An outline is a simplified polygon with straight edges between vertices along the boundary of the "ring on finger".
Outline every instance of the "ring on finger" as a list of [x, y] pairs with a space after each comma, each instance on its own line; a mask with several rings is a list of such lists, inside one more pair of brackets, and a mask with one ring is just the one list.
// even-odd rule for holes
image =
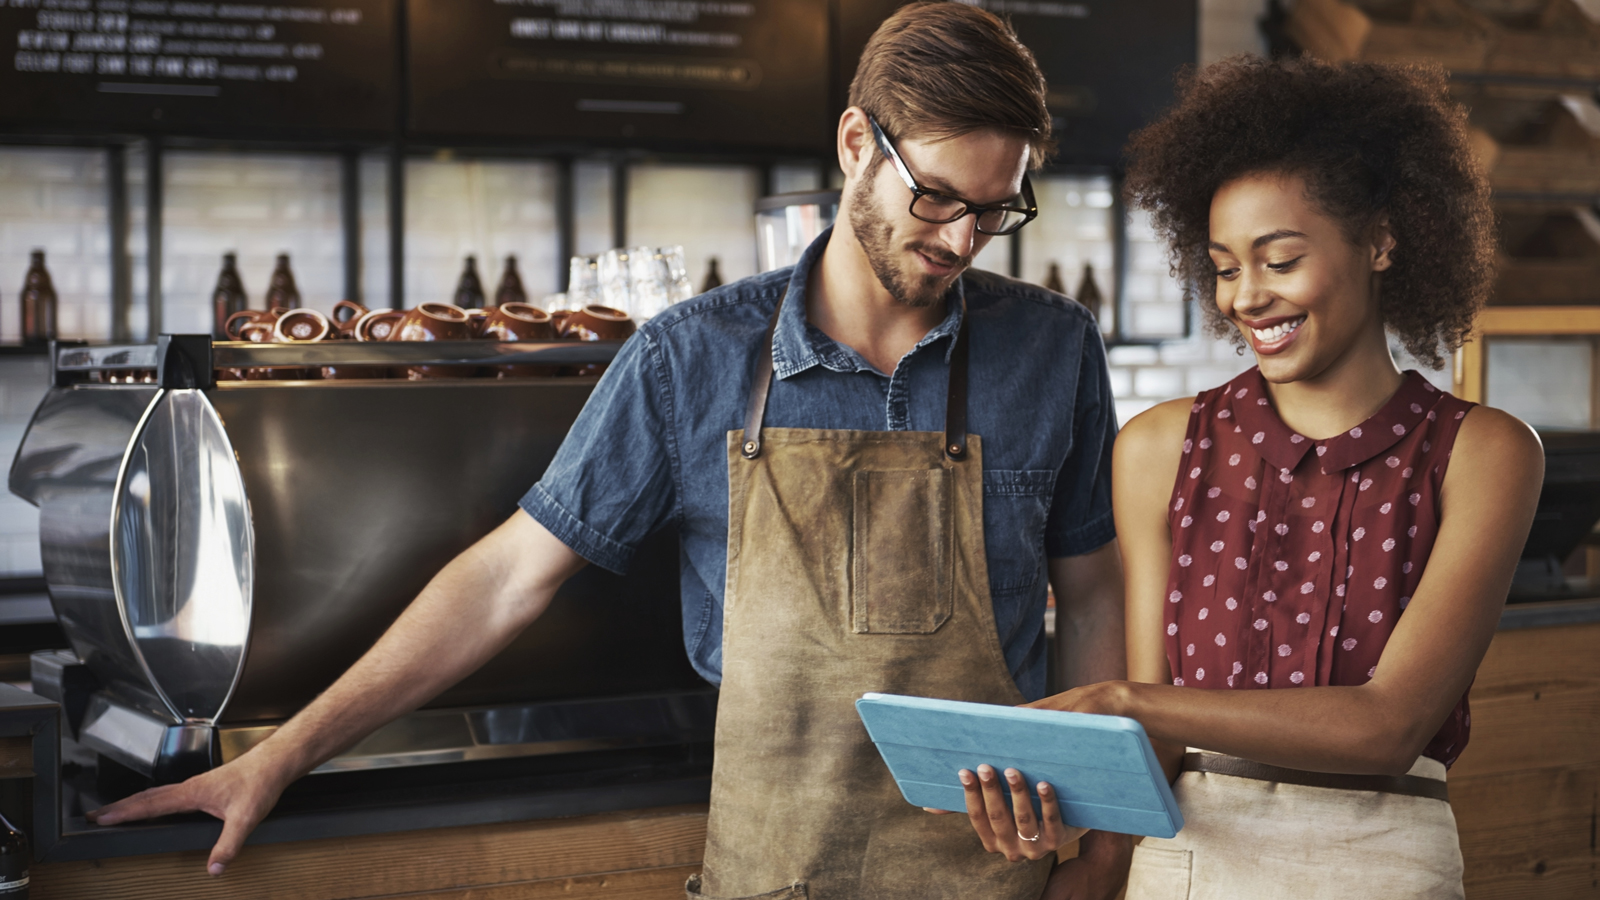
[[1021, 834], [1020, 829], [1017, 833], [1018, 838], [1029, 843], [1034, 843], [1039, 841], [1042, 836], [1042, 832], [1032, 837], [1027, 837]]

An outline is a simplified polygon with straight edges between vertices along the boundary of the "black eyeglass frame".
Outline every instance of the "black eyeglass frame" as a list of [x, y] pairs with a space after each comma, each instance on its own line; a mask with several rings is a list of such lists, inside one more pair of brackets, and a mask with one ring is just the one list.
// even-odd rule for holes
[[[1026, 206], [1022, 207], [1003, 205], [980, 206], [942, 192], [924, 188], [919, 185], [895, 149], [891, 141], [872, 115], [867, 114], [876, 143], [880, 150], [890, 162], [901, 179], [913, 194], [908, 210], [913, 217], [931, 224], [948, 224], [959, 220], [970, 214], [975, 216], [975, 228], [980, 233], [993, 236], [1002, 236], [1014, 234], [1038, 216], [1038, 210], [1034, 193], [1027, 173], [1022, 176], [1021, 197]], [[915, 206], [922, 197], [930, 195], [944, 198], [963, 204], [962, 212], [945, 219], [931, 219], [915, 213]], [[981, 214], [992, 211], [1020, 213], [1025, 217], [1013, 227], [1003, 231], [988, 231], [981, 226]]]

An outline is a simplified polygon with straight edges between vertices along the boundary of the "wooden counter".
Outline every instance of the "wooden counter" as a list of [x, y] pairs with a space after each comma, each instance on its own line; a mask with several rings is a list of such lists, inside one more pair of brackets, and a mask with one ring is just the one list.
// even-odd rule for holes
[[1471, 693], [1472, 731], [1469, 746], [1449, 775], [1450, 794], [1460, 830], [1468, 900], [1600, 898], [1600, 857], [1597, 853], [1596, 823], [1600, 818], [1600, 621], [1499, 631], [1489, 649]]
[[32, 876], [33, 900], [371, 900], [403, 897], [409, 900], [517, 900], [609, 898], [620, 900], [682, 900], [684, 881], [699, 869], [705, 837], [706, 806], [690, 805], [632, 812], [361, 836], [350, 838], [249, 846], [220, 878], [206, 874], [207, 852], [198, 851], [35, 865]]

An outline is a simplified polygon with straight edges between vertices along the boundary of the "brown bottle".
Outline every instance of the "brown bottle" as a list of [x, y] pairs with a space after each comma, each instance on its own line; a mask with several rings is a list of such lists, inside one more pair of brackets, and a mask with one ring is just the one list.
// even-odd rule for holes
[[709, 291], [724, 284], [719, 271], [718, 260], [715, 256], [709, 259], [709, 267], [701, 288], [702, 293]]
[[1078, 286], [1075, 299], [1089, 310], [1096, 320], [1100, 320], [1103, 304], [1103, 296], [1100, 289], [1095, 281], [1091, 264], [1085, 263], [1082, 277]]
[[236, 254], [232, 252], [223, 254], [223, 265], [213, 295], [213, 309], [214, 313], [213, 338], [220, 340], [229, 340], [225, 330], [225, 323], [230, 315], [248, 309], [248, 298], [237, 269]]
[[57, 337], [57, 296], [50, 276], [46, 268], [44, 251], [35, 249], [31, 255], [31, 261], [20, 296], [23, 344], [34, 346], [45, 344]]
[[456, 288], [453, 300], [454, 305], [464, 309], [484, 307], [485, 295], [477, 270], [475, 256], [468, 255], [465, 260], [465, 266]]
[[497, 288], [495, 300], [496, 305], [503, 305], [507, 303], [527, 303], [528, 299], [517, 266], [517, 261], [515, 255], [508, 255], [505, 262], [505, 266], [501, 279]]
[[276, 265], [270, 279], [265, 298], [266, 308], [270, 310], [279, 307], [291, 309], [300, 308], [301, 298], [290, 267], [289, 254], [278, 254]]
[[1052, 261], [1049, 265], [1048, 272], [1043, 285], [1048, 290], [1061, 294], [1065, 294], [1066, 292], [1058, 263]]

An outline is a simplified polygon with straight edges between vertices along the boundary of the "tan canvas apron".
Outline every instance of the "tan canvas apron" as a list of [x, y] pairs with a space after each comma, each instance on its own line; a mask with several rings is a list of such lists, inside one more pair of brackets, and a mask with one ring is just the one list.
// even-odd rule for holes
[[[1445, 800], [1365, 790], [1349, 790], [1258, 780], [1208, 772], [1184, 771], [1173, 786], [1186, 826], [1171, 840], [1147, 838], [1136, 848], [1125, 900], [1374, 900], [1462, 900], [1462, 856], [1452, 810]], [[1441, 782], [1446, 778], [1441, 762], [1423, 757], [1408, 774]]]
[[905, 802], [852, 705], [865, 692], [877, 691], [1005, 704], [1022, 702], [1001, 650], [991, 607], [982, 528], [982, 456], [979, 438], [965, 435], [966, 316], [952, 354], [946, 434], [761, 428], [772, 368], [770, 327], [753, 385], [745, 431], [728, 434], [730, 512], [721, 694], [718, 705], [713, 782], [704, 871], [687, 885], [689, 898], [808, 898], [812, 900], [1037, 900], [1052, 861], [1013, 864], [984, 850], [965, 815], [933, 816]]

